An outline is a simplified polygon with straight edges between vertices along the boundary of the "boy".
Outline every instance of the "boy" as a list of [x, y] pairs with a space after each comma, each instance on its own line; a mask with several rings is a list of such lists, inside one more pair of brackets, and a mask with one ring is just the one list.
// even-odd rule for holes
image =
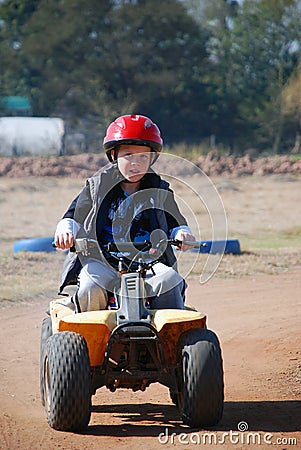
[[[106, 154], [111, 163], [110, 167], [89, 179], [80, 195], [73, 201], [63, 218], [58, 224], [55, 235], [55, 245], [62, 250], [70, 249], [74, 245], [75, 239], [80, 237], [97, 240], [99, 245], [89, 253], [75, 254], [70, 252], [66, 259], [65, 267], [60, 293], [67, 284], [78, 284], [78, 289], [68, 305], [77, 312], [101, 309], [106, 309], [108, 301], [108, 292], [113, 292], [118, 285], [118, 279], [116, 269], [116, 260], [105, 251], [105, 245], [109, 242], [128, 241], [135, 242], [149, 240], [153, 243], [158, 242], [162, 236], [180, 240], [195, 241], [184, 217], [180, 212], [167, 182], [161, 179], [151, 167], [161, 153], [163, 142], [158, 127], [147, 117], [139, 115], [125, 115], [116, 119], [108, 128], [103, 143]], [[171, 308], [184, 309], [185, 282], [176, 270], [176, 260], [172, 248], [168, 245], [158, 261], [146, 275], [145, 282], [147, 294], [151, 299], [151, 309]], [[188, 250], [188, 245], [182, 245], [181, 250]]]

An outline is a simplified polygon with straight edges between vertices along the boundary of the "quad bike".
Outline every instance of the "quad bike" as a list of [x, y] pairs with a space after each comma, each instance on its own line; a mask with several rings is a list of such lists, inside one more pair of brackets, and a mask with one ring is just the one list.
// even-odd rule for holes
[[[144, 292], [144, 279], [146, 271], [152, 268], [157, 260], [156, 254], [162, 244], [180, 245], [181, 241], [162, 240], [154, 250], [149, 242], [135, 243], [136, 254], [132, 255], [133, 243], [118, 243], [118, 251], [122, 250], [132, 261], [126, 268], [124, 257], [120, 258], [119, 266], [120, 290], [114, 294], [117, 301], [117, 308], [79, 313], [74, 313], [59, 300], [55, 300], [50, 303], [50, 316], [44, 319], [41, 332], [40, 363], [40, 386], [42, 402], [45, 407], [48, 422], [51, 427], [58, 430], [81, 430], [88, 425], [91, 413], [91, 397], [99, 387], [105, 386], [113, 392], [119, 388], [129, 388], [135, 391], [144, 390], [152, 383], [158, 382], [169, 388], [171, 400], [179, 409], [183, 422], [193, 428], [211, 426], [219, 422], [222, 416], [224, 395], [222, 358], [219, 342], [216, 335], [206, 327], [206, 316], [192, 308], [188, 307], [184, 310], [174, 309], [151, 310]], [[108, 244], [107, 251], [116, 255], [116, 244]]]

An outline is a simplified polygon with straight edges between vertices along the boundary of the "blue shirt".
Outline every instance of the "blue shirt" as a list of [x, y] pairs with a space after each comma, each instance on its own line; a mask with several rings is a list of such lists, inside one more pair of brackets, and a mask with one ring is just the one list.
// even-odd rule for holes
[[119, 195], [115, 198], [111, 202], [100, 238], [100, 243], [105, 244], [109, 242], [117, 242], [123, 240], [128, 240], [134, 242], [143, 242], [146, 240], [150, 240], [150, 232], [151, 232], [149, 219], [147, 209], [145, 209], [141, 212], [135, 213], [135, 203], [131, 201], [131, 197], [121, 189], [120, 190]]

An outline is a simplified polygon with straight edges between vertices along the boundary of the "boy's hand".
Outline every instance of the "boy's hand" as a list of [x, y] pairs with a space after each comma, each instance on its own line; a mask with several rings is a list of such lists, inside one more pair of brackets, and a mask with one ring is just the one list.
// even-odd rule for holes
[[[191, 234], [183, 230], [179, 230], [176, 236], [176, 239], [183, 241], [191, 241], [195, 242], [196, 241], [195, 237]], [[191, 246], [186, 244], [182, 244], [179, 248], [178, 246], [177, 249], [182, 251], [186, 251], [194, 247]]]
[[80, 227], [80, 226], [75, 220], [66, 218], [60, 221], [57, 226], [54, 238], [55, 246], [60, 249], [65, 250], [69, 249], [74, 246], [74, 239]]
[[70, 233], [66, 232], [66, 233], [57, 234], [56, 232], [55, 237], [55, 246], [60, 249], [65, 250], [70, 248], [73, 247], [74, 243], [74, 236]]

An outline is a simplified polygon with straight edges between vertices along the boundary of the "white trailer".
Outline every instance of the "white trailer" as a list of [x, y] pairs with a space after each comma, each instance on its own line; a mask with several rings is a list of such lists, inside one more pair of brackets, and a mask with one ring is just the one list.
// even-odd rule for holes
[[64, 122], [61, 118], [27, 117], [0, 117], [0, 156], [43, 155], [62, 155], [64, 147], [64, 135], [65, 133]]

